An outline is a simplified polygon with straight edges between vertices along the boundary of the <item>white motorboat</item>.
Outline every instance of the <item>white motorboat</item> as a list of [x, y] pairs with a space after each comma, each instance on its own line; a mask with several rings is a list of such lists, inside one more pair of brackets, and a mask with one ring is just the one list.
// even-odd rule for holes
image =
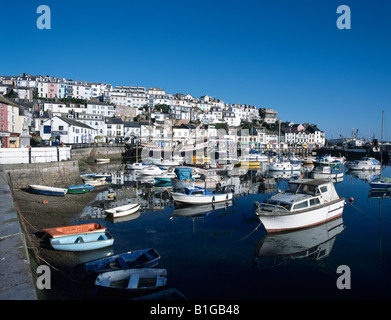
[[256, 154], [247, 154], [249, 155], [245, 155], [239, 158], [238, 163], [237, 162], [236, 166], [250, 167], [255, 166], [260, 166], [261, 163], [264, 162], [266, 163], [268, 161], [268, 157], [266, 155]]
[[300, 164], [292, 163], [288, 161], [279, 161], [277, 162], [273, 162], [267, 165], [267, 169], [270, 171], [297, 171], [301, 169], [301, 165]]
[[326, 154], [326, 155], [318, 157], [313, 161], [314, 164], [319, 165], [328, 166], [326, 165], [333, 166], [338, 166], [345, 163], [346, 158], [344, 157], [335, 157], [328, 154]]
[[275, 195], [263, 203], [255, 202], [257, 207], [255, 212], [263, 224], [267, 232], [278, 232], [314, 226], [342, 216], [345, 200], [339, 197], [332, 182], [324, 180], [306, 179], [290, 180], [286, 190]]
[[171, 195], [174, 201], [178, 203], [197, 204], [205, 204], [218, 202], [231, 200], [233, 197], [233, 193], [223, 193], [211, 192], [206, 189], [197, 187], [188, 187], [190, 188], [185, 188], [181, 191], [175, 192], [171, 192]]
[[138, 211], [140, 207], [140, 204], [136, 203], [137, 204], [129, 204], [105, 210], [105, 213], [112, 215], [115, 219], [115, 217], [120, 217], [134, 213]]
[[152, 164], [162, 167], [166, 167], [179, 166], [181, 164], [180, 161], [167, 159], [156, 159], [152, 161]]
[[159, 168], [158, 166], [154, 165], [148, 165], [150, 166], [145, 166], [145, 168], [138, 170], [137, 173], [138, 175], [149, 176], [156, 176], [160, 175], [166, 171]]
[[351, 161], [346, 162], [345, 165], [349, 170], [381, 170], [381, 166], [380, 162], [376, 159], [371, 157], [364, 157], [359, 160]]
[[312, 175], [314, 179], [335, 179], [342, 178], [344, 175], [343, 171], [335, 169], [330, 166], [325, 166], [321, 167], [319, 167], [315, 168], [312, 172]]
[[127, 169], [132, 170], [139, 170], [143, 169], [147, 166], [149, 165], [142, 162], [137, 162], [132, 164], [128, 163], [127, 165]]

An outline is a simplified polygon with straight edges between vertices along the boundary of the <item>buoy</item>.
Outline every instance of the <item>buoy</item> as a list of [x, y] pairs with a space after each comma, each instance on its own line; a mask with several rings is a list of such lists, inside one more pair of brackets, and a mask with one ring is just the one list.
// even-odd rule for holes
[[47, 204], [48, 202], [48, 200], [43, 200], [42, 202], [43, 204]]
[[353, 203], [354, 202], [354, 198], [352, 196], [349, 200], [350, 203]]

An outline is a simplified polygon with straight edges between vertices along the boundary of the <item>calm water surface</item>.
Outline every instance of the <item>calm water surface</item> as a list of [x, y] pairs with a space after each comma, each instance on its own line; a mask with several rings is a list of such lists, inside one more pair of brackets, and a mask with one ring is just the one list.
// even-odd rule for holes
[[[254, 212], [254, 201], [262, 201], [277, 192], [277, 188], [284, 189], [287, 183], [285, 178], [268, 177], [263, 181], [266, 173], [253, 171], [235, 180], [235, 196], [232, 202], [215, 206], [175, 207], [168, 197], [167, 188], [153, 186], [139, 181], [135, 182], [130, 173], [121, 166], [105, 165], [98, 170], [114, 172], [111, 187], [116, 193], [116, 199], [109, 201], [107, 190], [100, 192], [95, 203], [87, 206], [80, 214], [74, 217], [74, 223], [97, 222], [106, 226], [115, 239], [113, 247], [108, 250], [115, 254], [145, 248], [155, 248], [162, 257], [158, 267], [168, 269], [167, 287], [179, 289], [188, 299], [295, 299], [308, 298], [349, 299], [353, 298], [372, 299], [390, 299], [391, 243], [390, 239], [391, 211], [391, 198], [370, 197], [368, 181], [374, 176], [371, 172], [345, 173], [344, 180], [335, 184], [338, 194], [348, 200], [354, 198], [353, 204], [347, 202], [341, 219], [314, 228], [277, 235], [268, 235]], [[130, 201], [142, 203], [140, 213], [121, 220], [105, 220], [103, 209], [124, 204]], [[339, 276], [336, 269], [342, 265], [349, 266], [351, 274], [351, 289], [339, 290], [336, 284]], [[92, 252], [79, 255], [82, 262], [97, 258], [106, 252]], [[388, 166], [383, 172], [383, 176], [391, 177], [391, 170]]]

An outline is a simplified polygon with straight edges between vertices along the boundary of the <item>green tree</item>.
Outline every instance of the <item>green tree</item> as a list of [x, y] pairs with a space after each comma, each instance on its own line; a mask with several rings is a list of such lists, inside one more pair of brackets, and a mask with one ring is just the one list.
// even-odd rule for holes
[[227, 123], [216, 123], [215, 125], [215, 129], [219, 130], [220, 129], [225, 129], [227, 132], [229, 129]]
[[168, 112], [170, 108], [170, 106], [166, 104], [156, 104], [154, 107], [155, 110], [163, 113], [168, 113]]
[[12, 88], [9, 93], [8, 91], [8, 93], [4, 95], [4, 97], [11, 98], [18, 98], [18, 94], [19, 93], [15, 92]]
[[245, 121], [244, 121], [242, 125], [241, 124], [242, 129], [251, 129], [253, 127], [252, 123]]

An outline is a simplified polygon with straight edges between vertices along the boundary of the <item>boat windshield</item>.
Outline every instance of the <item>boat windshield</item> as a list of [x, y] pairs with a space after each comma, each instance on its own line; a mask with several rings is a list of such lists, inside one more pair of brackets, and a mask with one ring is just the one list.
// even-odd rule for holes
[[315, 185], [308, 184], [304, 184], [290, 183], [287, 188], [286, 191], [286, 192], [295, 193], [302, 193], [314, 195], [316, 194], [316, 189], [317, 189]]
[[185, 194], [188, 195], [203, 195], [204, 193], [204, 191], [202, 190], [197, 190], [187, 189], [188, 188], [184, 189]]
[[281, 207], [289, 211], [290, 211], [291, 207], [291, 205], [287, 203], [274, 200], [268, 200], [266, 203], [269, 205], [278, 206], [276, 207]]

